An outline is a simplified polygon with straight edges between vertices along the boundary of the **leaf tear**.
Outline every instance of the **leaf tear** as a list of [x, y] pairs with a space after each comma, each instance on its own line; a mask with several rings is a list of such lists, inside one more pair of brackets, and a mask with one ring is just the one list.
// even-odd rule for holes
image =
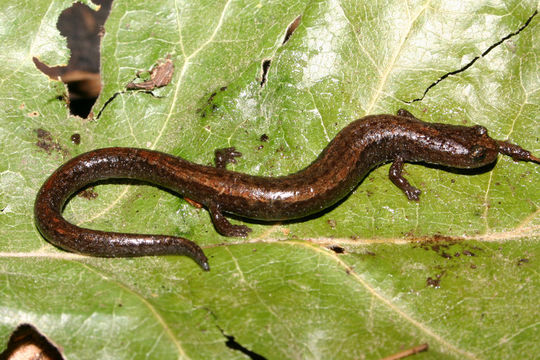
[[288, 27], [284, 38], [282, 44], [283, 45], [288, 42], [290, 38], [298, 27], [301, 21], [302, 15], [298, 15]]
[[263, 356], [246, 348], [236, 341], [234, 336], [226, 334], [222, 328], [218, 325], [216, 325], [219, 330], [223, 336], [227, 339], [225, 343], [227, 347], [233, 350], [239, 351], [244, 354], [247, 355], [250, 359], [255, 360], [266, 360], [266, 357]]
[[471, 61], [460, 68], [456, 70], [451, 71], [443, 75], [438, 79], [428, 86], [421, 97], [411, 100], [403, 102], [410, 104], [418, 101], [422, 101], [430, 90], [434, 87], [439, 83], [449, 77], [465, 71], [470, 67], [478, 60], [484, 57], [490, 53], [493, 49], [497, 47], [504, 42], [517, 35], [525, 29], [530, 23], [534, 17], [538, 14], [538, 10], [535, 11], [526, 21], [519, 29], [507, 35], [487, 48], [481, 55], [474, 57]]
[[103, 105], [99, 111], [97, 116], [96, 119], [99, 119], [102, 113], [105, 109], [116, 97], [122, 93], [124, 93], [124, 91], [120, 91], [113, 94]]
[[261, 88], [262, 86], [263, 88], [267, 81], [267, 77], [269, 69], [271, 65], [271, 59], [264, 59], [262, 63], [262, 78], [260, 84]]

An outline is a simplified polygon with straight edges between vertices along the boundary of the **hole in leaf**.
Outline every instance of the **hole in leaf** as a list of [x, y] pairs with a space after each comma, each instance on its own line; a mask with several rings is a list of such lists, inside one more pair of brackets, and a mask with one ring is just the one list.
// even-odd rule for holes
[[231, 349], [239, 351], [248, 356], [250, 359], [255, 360], [266, 360], [266, 358], [246, 348], [236, 341], [234, 337], [226, 334], [222, 332], [223, 335], [227, 340], [225, 345]]
[[301, 21], [302, 16], [300, 14], [288, 27], [283, 41], [282, 44], [282, 45], [286, 43], [288, 41], [299, 25]]
[[269, 59], [264, 59], [262, 65], [262, 79], [260, 83], [261, 87], [263, 87], [267, 81], [267, 75], [271, 64], [271, 60]]
[[6, 350], [0, 354], [0, 360], [31, 359], [54, 360], [60, 360], [64, 359], [58, 347], [51, 342], [46, 336], [41, 333], [33, 326], [29, 324], [20, 324], [13, 332], [8, 341]]
[[103, 32], [103, 26], [110, 12], [112, 0], [92, 0], [97, 5], [101, 5], [96, 12], [86, 5], [78, 2], [65, 10], [60, 15], [56, 25], [61, 35], [67, 38], [67, 46], [70, 50], [71, 54], [68, 64], [64, 66], [50, 66], [42, 62], [37, 57], [32, 58], [37, 68], [52, 79], [60, 80], [66, 84], [68, 91], [67, 101], [71, 114], [87, 118], [101, 90], [100, 63], [100, 43]]
[[345, 251], [346, 250], [342, 247], [338, 245], [332, 245], [328, 247], [328, 249], [338, 254], [343, 254]]

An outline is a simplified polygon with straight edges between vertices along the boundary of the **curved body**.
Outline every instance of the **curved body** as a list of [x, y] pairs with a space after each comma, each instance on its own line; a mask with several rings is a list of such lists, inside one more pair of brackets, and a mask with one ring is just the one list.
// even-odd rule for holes
[[403, 162], [425, 162], [460, 168], [478, 167], [494, 162], [504, 146], [511, 147], [505, 153], [519, 160], [537, 160], [528, 152], [514, 145], [490, 139], [484, 127], [469, 127], [422, 122], [403, 109], [396, 115], [373, 115], [358, 120], [348, 125], [336, 136], [311, 165], [293, 174], [279, 177], [262, 177], [226, 170], [224, 166], [214, 167], [196, 164], [181, 158], [155, 151], [133, 148], [108, 148], [95, 150], [75, 157], [56, 170], [43, 185], [36, 198], [35, 213], [37, 227], [46, 239], [61, 248], [80, 253], [98, 256], [134, 256], [168, 254], [186, 254], [208, 270], [208, 263], [201, 249], [194, 243], [186, 239], [170, 236], [129, 234], [97, 231], [78, 227], [66, 221], [61, 214], [63, 207], [70, 196], [88, 184], [105, 179], [122, 178], [136, 179], [159, 185], [206, 206], [209, 210], [217, 230], [224, 235], [245, 236], [249, 230], [246, 226], [231, 225], [221, 213], [231, 213], [248, 218], [264, 220], [280, 220], [300, 218], [316, 213], [334, 204], [352, 191], [369, 171], [382, 163], [393, 162], [389, 177], [412, 200], [418, 200], [419, 190], [414, 188], [401, 175]]

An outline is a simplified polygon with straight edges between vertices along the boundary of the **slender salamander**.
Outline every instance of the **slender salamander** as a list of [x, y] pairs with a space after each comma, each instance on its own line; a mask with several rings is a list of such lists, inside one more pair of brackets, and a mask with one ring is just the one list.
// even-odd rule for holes
[[49, 242], [68, 251], [102, 257], [122, 257], [169, 254], [180, 254], [189, 256], [205, 270], [209, 270], [208, 260], [200, 247], [192, 241], [176, 236], [132, 234], [99, 231], [78, 227], [65, 220], [62, 215], [63, 206], [71, 196], [86, 185], [102, 180], [116, 178], [138, 179], [170, 189], [205, 206], [209, 211], [216, 230], [223, 235], [245, 237], [251, 230], [246, 225], [232, 225], [223, 214], [229, 213], [252, 219], [269, 220], [297, 219], [319, 212], [335, 203], [350, 193], [371, 169], [383, 163], [392, 162], [388, 177], [411, 200], [419, 200], [420, 190], [412, 186], [402, 175], [404, 162], [423, 162], [457, 168], [477, 168], [495, 162], [499, 153], [510, 156], [516, 161], [529, 161], [540, 163], [540, 159], [518, 146], [489, 138], [486, 128], [479, 126], [470, 127], [423, 122], [402, 108], [396, 115], [371, 115], [355, 121], [342, 129], [311, 165], [293, 174], [277, 177], [262, 177], [226, 170], [226, 165], [242, 154], [231, 148], [216, 150], [215, 167], [201, 165], [160, 152], [134, 148], [104, 148], [85, 153], [70, 160], [55, 171], [45, 182], [37, 194], [35, 205], [35, 218], [38, 229]]

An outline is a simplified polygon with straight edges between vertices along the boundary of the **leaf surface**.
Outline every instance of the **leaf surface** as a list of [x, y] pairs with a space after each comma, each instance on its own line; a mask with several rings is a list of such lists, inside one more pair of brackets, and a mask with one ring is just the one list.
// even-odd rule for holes
[[[68, 359], [187, 358], [246, 358], [245, 354], [226, 345], [228, 335], [248, 350], [268, 358], [377, 359], [426, 342], [430, 351], [415, 356], [420, 359], [512, 359], [538, 352], [539, 225], [539, 166], [502, 157], [490, 171], [468, 174], [408, 163], [407, 178], [423, 191], [420, 202], [410, 202], [388, 179], [388, 164], [373, 171], [345, 201], [322, 215], [301, 221], [266, 224], [233, 219], [233, 223], [246, 223], [254, 230], [247, 239], [224, 238], [215, 232], [206, 209], [197, 209], [175, 195], [149, 185], [105, 184], [96, 186], [97, 199], [72, 198], [63, 214], [77, 225], [104, 230], [168, 234], [186, 237], [203, 246], [213, 269], [205, 273], [188, 258], [170, 256], [134, 259], [99, 259], [75, 255], [54, 248], [41, 237], [33, 224], [33, 200], [48, 175], [72, 156], [104, 146], [132, 146], [161, 150], [198, 163], [211, 164], [215, 148], [234, 146], [244, 154], [233, 170], [259, 175], [278, 176], [294, 172], [311, 163], [332, 138], [351, 121], [368, 114], [393, 113], [403, 107], [425, 121], [486, 126], [495, 139], [508, 139], [539, 155], [540, 71], [540, 22], [534, 1], [422, 1], [404, 2], [292, 1], [147, 2], [116, 0], [102, 39], [102, 90], [91, 121], [70, 116], [65, 104], [57, 99], [66, 91], [61, 83], [49, 79], [34, 67], [32, 56], [52, 66], [68, 62], [69, 52], [55, 26], [59, 13], [70, 5], [68, 1], [0, 3], [3, 73], [1, 77], [0, 140], [4, 156], [0, 164], [0, 343], [5, 343], [18, 323], [31, 323], [62, 347]], [[169, 55], [176, 67], [170, 84], [150, 93], [124, 90], [140, 71], [145, 71]], [[54, 151], [48, 152], [36, 145], [38, 128], [50, 132]], [[301, 24], [284, 44], [287, 27], [301, 14]], [[81, 135], [80, 146], [69, 142], [73, 132]], [[263, 62], [271, 60], [263, 87]]]

